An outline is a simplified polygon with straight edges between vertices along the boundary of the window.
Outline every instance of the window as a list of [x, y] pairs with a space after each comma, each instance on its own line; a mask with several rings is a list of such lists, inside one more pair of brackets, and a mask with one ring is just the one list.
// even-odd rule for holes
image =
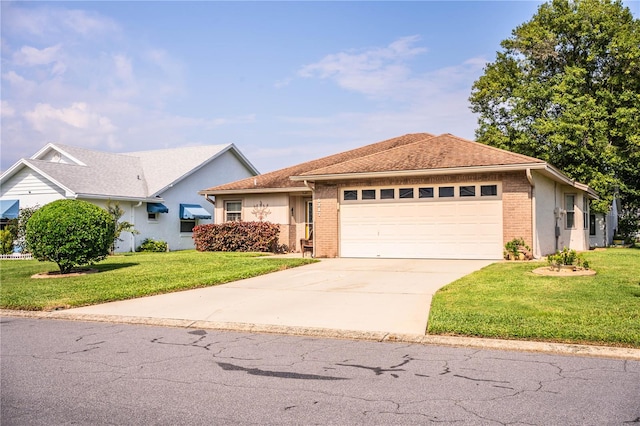
[[566, 229], [573, 229], [575, 226], [575, 195], [571, 194], [565, 194], [565, 206], [566, 214], [565, 225]]
[[381, 189], [380, 192], [380, 198], [383, 199], [394, 199], [395, 197], [395, 190], [393, 189]]
[[413, 188], [400, 188], [399, 191], [399, 198], [404, 199], [412, 199], [414, 196], [414, 192]]
[[376, 197], [375, 190], [371, 189], [367, 190], [362, 190], [362, 199], [365, 200], [372, 200], [376, 199]]
[[155, 221], [157, 220], [157, 213], [148, 213], [148, 220]]
[[419, 188], [418, 194], [419, 192], [419, 198], [433, 198], [434, 196], [434, 192], [433, 187], [421, 187], [423, 188]]
[[589, 201], [585, 194], [583, 194], [583, 226], [584, 230], [589, 229]]
[[596, 218], [595, 214], [590, 214], [589, 217], [589, 235], [594, 236], [596, 235]]
[[460, 197], [474, 197], [475, 195], [475, 186], [460, 186]]
[[481, 196], [497, 196], [497, 185], [481, 185]]
[[180, 232], [184, 233], [188, 233], [193, 232], [193, 229], [196, 225], [196, 221], [195, 219], [193, 220], [181, 220], [180, 223]]
[[454, 187], [450, 186], [448, 187], [439, 187], [439, 197], [441, 198], [454, 197]]
[[226, 220], [227, 222], [236, 221], [241, 221], [242, 201], [226, 201], [225, 204]]
[[345, 190], [343, 196], [344, 201], [350, 201], [357, 200], [357, 190]]

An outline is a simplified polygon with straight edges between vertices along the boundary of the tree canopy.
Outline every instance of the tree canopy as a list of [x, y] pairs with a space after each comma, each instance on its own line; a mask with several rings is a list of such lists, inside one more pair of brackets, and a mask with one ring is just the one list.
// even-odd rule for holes
[[485, 67], [484, 74], [474, 83], [470, 99], [472, 111], [479, 114], [476, 137], [479, 142], [542, 159], [559, 168], [572, 178], [587, 184], [599, 193], [603, 200], [594, 206], [603, 212], [610, 203], [615, 189], [619, 189], [621, 200], [626, 207], [640, 208], [640, 22], [620, 1], [600, 0], [554, 0], [540, 6], [531, 20], [513, 29], [511, 37], [501, 42], [502, 51], [497, 52], [496, 60]]

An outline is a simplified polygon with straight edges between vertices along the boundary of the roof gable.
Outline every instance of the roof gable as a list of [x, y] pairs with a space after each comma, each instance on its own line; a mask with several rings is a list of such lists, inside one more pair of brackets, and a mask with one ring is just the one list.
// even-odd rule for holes
[[258, 173], [233, 144], [214, 145], [125, 153], [111, 153], [60, 144], [47, 144], [29, 159], [22, 159], [1, 176], [3, 182], [25, 167], [47, 178], [66, 192], [71, 194], [94, 197], [144, 199], [154, 197], [157, 193], [191, 174], [223, 153], [231, 150], [249, 170]]
[[144, 175], [147, 182], [149, 195], [155, 195], [190, 174], [195, 170], [200, 168], [211, 159], [229, 149], [230, 144], [214, 145], [167, 149], [123, 153], [122, 156], [131, 157], [139, 160]]

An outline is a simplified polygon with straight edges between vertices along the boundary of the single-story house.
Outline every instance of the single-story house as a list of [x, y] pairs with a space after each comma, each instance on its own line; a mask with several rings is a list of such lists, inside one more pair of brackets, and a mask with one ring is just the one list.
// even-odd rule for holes
[[105, 208], [108, 202], [117, 203], [124, 213], [120, 220], [130, 222], [140, 234], [123, 233], [115, 251], [126, 252], [135, 250], [145, 238], [167, 242], [170, 250], [193, 249], [192, 230], [196, 224], [212, 223], [213, 205], [204, 202], [198, 194], [198, 190], [214, 181], [219, 184], [256, 175], [258, 171], [233, 144], [213, 145], [123, 153], [110, 153], [66, 145], [49, 143], [28, 159], [21, 159], [0, 176], [0, 221], [4, 222], [17, 216], [19, 208], [41, 206], [58, 199], [81, 199]]
[[618, 219], [620, 208], [620, 200], [615, 198], [609, 208], [608, 212], [603, 214], [599, 213], [591, 212], [589, 216], [589, 240], [591, 248], [605, 247], [611, 245], [618, 227]]
[[211, 187], [199, 193], [215, 203], [215, 223], [237, 220], [266, 220], [281, 225], [280, 242], [299, 252], [302, 239], [312, 238], [314, 256], [325, 257], [502, 259], [505, 242], [522, 237], [532, 249], [534, 256], [539, 257], [566, 247], [578, 250], [589, 250], [589, 202], [598, 196], [588, 186], [574, 181], [546, 162], [447, 134], [409, 134], [257, 176]]

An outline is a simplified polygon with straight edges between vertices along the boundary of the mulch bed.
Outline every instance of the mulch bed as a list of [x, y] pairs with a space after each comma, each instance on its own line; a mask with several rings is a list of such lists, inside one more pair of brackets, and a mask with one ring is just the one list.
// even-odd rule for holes
[[87, 269], [76, 269], [69, 273], [65, 274], [61, 274], [60, 271], [56, 271], [40, 273], [31, 276], [31, 278], [43, 279], [52, 278], [63, 278], [67, 277], [80, 276], [99, 272], [95, 269], [85, 268]]

